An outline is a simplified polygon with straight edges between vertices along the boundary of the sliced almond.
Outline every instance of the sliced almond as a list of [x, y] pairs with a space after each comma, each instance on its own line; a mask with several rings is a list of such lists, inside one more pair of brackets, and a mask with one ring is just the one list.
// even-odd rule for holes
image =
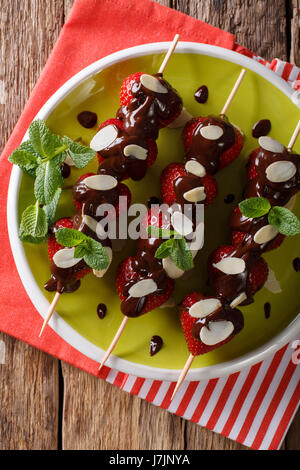
[[258, 140], [259, 145], [265, 150], [269, 151], [273, 153], [282, 153], [284, 149], [284, 146], [276, 140], [271, 137], [267, 136], [261, 136]]
[[112, 249], [109, 247], [105, 247], [106, 250], [110, 261], [108, 267], [102, 270], [94, 270], [93, 268], [93, 273], [96, 277], [101, 278], [103, 277], [109, 268], [112, 260]]
[[268, 180], [275, 183], [278, 183], [287, 181], [293, 177], [296, 173], [297, 169], [294, 163], [293, 162], [285, 161], [276, 161], [268, 166], [266, 169], [266, 175]]
[[179, 233], [180, 235], [185, 236], [186, 236], [193, 232], [193, 225], [192, 220], [182, 213], [182, 212], [177, 211], [172, 214], [171, 218], [171, 222], [175, 231]]
[[282, 291], [279, 281], [277, 279], [273, 270], [269, 268], [268, 275], [267, 279], [264, 285], [264, 287], [272, 293], [276, 294], [277, 293], [281, 293]]
[[65, 158], [64, 163], [65, 163], [70, 166], [75, 166], [75, 165], [72, 159], [69, 154], [68, 150], [66, 150], [67, 157]]
[[152, 293], [156, 291], [157, 290], [157, 286], [156, 282], [151, 279], [145, 279], [140, 281], [139, 281], [130, 288], [128, 292], [129, 296], [137, 298], [143, 297]]
[[223, 259], [217, 263], [213, 264], [214, 267], [221, 271], [225, 273], [225, 274], [234, 275], [244, 272], [246, 266], [244, 260], [240, 258], [234, 257], [228, 257]]
[[96, 151], [99, 151], [109, 146], [110, 145], [114, 142], [118, 135], [118, 130], [116, 126], [112, 124], [106, 126], [99, 130], [93, 138], [90, 143], [90, 148], [91, 148]]
[[294, 210], [293, 209], [295, 205], [297, 196], [295, 195], [290, 198], [290, 199], [284, 207], [290, 210]]
[[177, 267], [171, 257], [167, 257], [163, 259], [162, 262], [163, 267], [167, 274], [171, 279], [177, 279], [181, 277], [184, 273], [184, 271]]
[[206, 170], [204, 166], [195, 160], [190, 160], [186, 162], [185, 167], [186, 171], [196, 176], [203, 177], [206, 175]]
[[219, 343], [227, 339], [231, 335], [234, 330], [234, 326], [232, 322], [224, 320], [221, 321], [209, 322], [208, 326], [209, 328], [205, 326], [201, 328], [200, 333], [200, 339], [205, 345], [211, 346]]
[[100, 239], [106, 235], [106, 233], [102, 224], [101, 225], [101, 221], [100, 220], [97, 224], [96, 229], [95, 231], [98, 238]]
[[96, 232], [96, 230], [98, 222], [92, 217], [88, 215], [83, 215], [82, 218], [83, 222], [94, 232]]
[[243, 292], [237, 296], [231, 303], [230, 306], [231, 308], [235, 308], [240, 304], [247, 299], [247, 296], [245, 292]]
[[82, 258], [74, 258], [74, 253], [75, 249], [74, 247], [72, 248], [64, 248], [56, 252], [53, 257], [53, 261], [56, 266], [60, 268], [66, 269], [74, 266], [80, 262]]
[[138, 145], [134, 144], [130, 144], [130, 145], [125, 146], [124, 151], [123, 150], [124, 155], [128, 157], [131, 156], [135, 157], [137, 159], [142, 160], [146, 160], [148, 152], [148, 150]]
[[221, 302], [217, 299], [215, 298], [211, 298], [207, 299], [204, 299], [197, 302], [189, 308], [189, 315], [196, 318], [204, 318], [214, 312], [215, 312], [221, 308], [222, 306]]
[[166, 127], [170, 128], [179, 128], [184, 127], [186, 123], [192, 119], [192, 115], [183, 107], [183, 108], [179, 116], [171, 123]]
[[206, 196], [205, 189], [203, 186], [199, 187], [201, 186], [194, 188], [193, 189], [188, 191], [183, 194], [184, 199], [185, 199], [189, 202], [200, 202], [206, 199]]
[[222, 136], [224, 132], [222, 128], [220, 126], [214, 125], [209, 125], [200, 128], [200, 132], [202, 136], [203, 137], [208, 140], [217, 140]]
[[272, 225], [268, 224], [259, 229], [255, 234], [253, 239], [255, 243], [259, 244], [263, 244], [268, 242], [275, 238], [278, 234], [279, 233], [277, 229]]
[[151, 91], [158, 93], [164, 93], [162, 94], [168, 93], [168, 89], [164, 86], [161, 83], [157, 78], [151, 75], [146, 74], [142, 74], [140, 78], [140, 82], [141, 82], [143, 86]]
[[194, 258], [199, 250], [203, 248], [204, 242], [204, 222], [200, 222], [197, 226], [194, 235], [192, 239], [188, 244], [188, 246], [192, 253], [193, 258]]
[[85, 185], [91, 189], [97, 190], [104, 191], [110, 190], [116, 187], [118, 183], [117, 179], [110, 175], [99, 174], [101, 175], [96, 175], [90, 176], [86, 178], [82, 181]]

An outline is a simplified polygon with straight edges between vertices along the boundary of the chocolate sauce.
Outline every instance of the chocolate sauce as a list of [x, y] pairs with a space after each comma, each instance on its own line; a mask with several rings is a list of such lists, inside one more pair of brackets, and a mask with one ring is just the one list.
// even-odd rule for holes
[[268, 135], [271, 129], [271, 124], [270, 120], [266, 119], [263, 119], [255, 123], [252, 129], [252, 136], [255, 138], [259, 138], [259, 137]]
[[199, 319], [193, 324], [191, 332], [193, 337], [198, 340], [200, 339], [200, 333], [201, 329], [205, 326], [209, 329], [209, 322], [212, 321], [214, 322], [219, 321], [229, 321], [233, 323], [234, 329], [230, 336], [226, 339], [226, 343], [228, 341], [242, 330], [244, 326], [244, 321], [243, 316], [240, 310], [236, 309], [232, 309], [225, 304], [218, 311]]
[[206, 103], [208, 99], [208, 93], [209, 95], [208, 89], [206, 85], [203, 85], [197, 89], [194, 95], [195, 100], [199, 103], [202, 104]]
[[235, 199], [235, 198], [234, 194], [229, 194], [227, 195], [226, 195], [224, 199], [224, 203], [229, 204], [231, 204]]
[[80, 124], [85, 128], [91, 128], [95, 126], [97, 122], [98, 118], [96, 113], [89, 111], [83, 111], [77, 115], [77, 119]]
[[147, 207], [150, 209], [152, 205], [159, 205], [161, 204], [161, 200], [157, 197], [156, 196], [152, 196], [148, 198], [147, 203]]
[[299, 272], [300, 270], [300, 258], [298, 257], [294, 259], [293, 262], [293, 267], [296, 272]]
[[[168, 82], [163, 79], [161, 74], [154, 75], [160, 83], [167, 91], [166, 93], [158, 93], [144, 87], [140, 81], [133, 83], [131, 91], [133, 97], [128, 106], [122, 106], [117, 113], [117, 119], [111, 124], [116, 126], [117, 136], [113, 142], [101, 151], [102, 161], [98, 169], [98, 174], [110, 175], [120, 181], [130, 176], [134, 180], [140, 180], [146, 173], [148, 161], [137, 158], [133, 155], [125, 156], [124, 151], [125, 147], [132, 144], [146, 149], [149, 157], [154, 158], [157, 151], [155, 142], [160, 128], [165, 126], [180, 114], [182, 107], [182, 100]], [[109, 214], [98, 215], [98, 207], [102, 204], [109, 204], [117, 207], [119, 203], [120, 185], [106, 191], [91, 189], [83, 180], [76, 183], [73, 188], [73, 198], [81, 207], [80, 211], [73, 217], [73, 227], [91, 237], [105, 246], [111, 247], [111, 242], [106, 235], [100, 238], [84, 221], [83, 215], [89, 216], [99, 222]], [[90, 269], [82, 259], [72, 268], [61, 269], [51, 262], [51, 269], [52, 277], [44, 287], [49, 290], [63, 292], [70, 292], [79, 288], [80, 282], [77, 278], [80, 272], [86, 269]], [[124, 313], [134, 316], [142, 312], [147, 299], [142, 297], [141, 299], [129, 299], [124, 308]], [[85, 127], [93, 127], [97, 120], [97, 114], [85, 111], [78, 115], [79, 122]], [[160, 261], [160, 268], [152, 273], [152, 277], [156, 280], [158, 287], [157, 294], [162, 293], [166, 287], [166, 283]], [[141, 254], [141, 258], [137, 264], [137, 269], [140, 274], [145, 277], [145, 260]]]
[[64, 162], [63, 162], [61, 166], [61, 174], [64, 179], [68, 178], [70, 176], [71, 170], [70, 166]]
[[157, 335], [152, 336], [152, 337], [150, 341], [150, 356], [152, 356], [156, 354], [161, 350], [163, 343], [163, 341], [161, 337]]
[[271, 310], [271, 304], [268, 302], [267, 301], [264, 305], [264, 311], [265, 317], [267, 320], [270, 316]]
[[107, 308], [105, 304], [101, 303], [99, 303], [97, 307], [97, 314], [100, 319], [102, 319], [106, 316], [107, 310]]

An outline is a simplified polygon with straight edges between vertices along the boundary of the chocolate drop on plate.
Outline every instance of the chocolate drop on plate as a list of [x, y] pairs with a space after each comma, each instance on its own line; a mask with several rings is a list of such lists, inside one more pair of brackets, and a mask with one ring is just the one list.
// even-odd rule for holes
[[161, 348], [163, 344], [163, 341], [161, 337], [157, 335], [155, 335], [151, 338], [150, 343], [150, 356], [152, 356], [160, 351]]
[[271, 304], [268, 302], [267, 301], [264, 305], [265, 318], [268, 319], [270, 317], [271, 309]]
[[97, 306], [97, 313], [99, 318], [102, 319], [106, 316], [107, 308], [105, 304], [101, 303]]
[[71, 170], [70, 166], [67, 163], [63, 162], [61, 166], [61, 173], [62, 177], [66, 179], [67, 178], [70, 176]]
[[230, 204], [234, 201], [235, 197], [233, 194], [229, 194], [225, 196], [224, 201], [226, 204]]
[[90, 128], [94, 127], [97, 122], [97, 114], [93, 112], [89, 111], [83, 111], [77, 115], [77, 119], [80, 124], [85, 128]]
[[298, 272], [300, 271], [300, 258], [298, 257], [294, 259], [293, 262], [293, 266], [295, 271]]
[[252, 136], [255, 138], [257, 138], [268, 135], [271, 129], [271, 124], [270, 120], [266, 119], [264, 119], [255, 123], [252, 129]]
[[159, 198], [155, 196], [152, 196], [148, 198], [147, 203], [148, 208], [150, 209], [152, 205], [160, 205], [161, 203], [160, 199]]
[[203, 104], [207, 102], [208, 98], [208, 89], [206, 85], [204, 85], [197, 89], [197, 90], [194, 95], [195, 100], [199, 103]]

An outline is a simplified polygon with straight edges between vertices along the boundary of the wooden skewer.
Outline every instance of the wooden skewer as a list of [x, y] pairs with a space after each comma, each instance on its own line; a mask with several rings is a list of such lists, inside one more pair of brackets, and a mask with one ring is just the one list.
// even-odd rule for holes
[[225, 116], [237, 92], [246, 73], [246, 69], [242, 69], [242, 70], [231, 92], [221, 112], [221, 116]]
[[126, 325], [129, 319], [129, 317], [125, 316], [122, 322], [107, 351], [106, 352], [104, 357], [100, 365], [98, 370], [100, 371], [104, 365], [111, 353], [115, 347]]
[[190, 354], [182, 371], [179, 377], [172, 395], [171, 397], [171, 401], [172, 401], [176, 394], [178, 390], [185, 378], [190, 368], [195, 357], [191, 354]]
[[180, 37], [179, 34], [176, 34], [168, 50], [160, 67], [158, 71], [158, 73], [163, 73], [170, 59], [170, 58], [174, 51], [176, 47]]
[[300, 119], [299, 119], [298, 123], [294, 131], [287, 148], [290, 152], [291, 151], [299, 135], [300, 131]]
[[56, 306], [61, 294], [58, 292], [56, 292], [55, 297], [54, 297], [52, 302], [49, 307], [48, 311], [44, 320], [43, 325], [39, 334], [39, 336], [40, 338], [53, 313], [56, 307]]

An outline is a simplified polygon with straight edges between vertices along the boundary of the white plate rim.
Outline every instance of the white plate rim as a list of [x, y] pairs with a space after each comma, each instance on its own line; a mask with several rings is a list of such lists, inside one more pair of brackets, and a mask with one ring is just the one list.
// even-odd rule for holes
[[[43, 319], [50, 303], [44, 296], [35, 280], [28, 264], [23, 246], [18, 237], [18, 196], [22, 173], [18, 167], [14, 166], [12, 170], [9, 184], [7, 204], [7, 219], [9, 238], [13, 255], [20, 278], [31, 301]], [[281, 332], [262, 346], [233, 360], [207, 367], [191, 369], [187, 376], [186, 381], [206, 380], [231, 374], [258, 363], [273, 354], [293, 339], [300, 331], [300, 313], [296, 318]], [[46, 119], [60, 102], [75, 88], [85, 80], [104, 69], [118, 62], [146, 55], [162, 53], [168, 49], [170, 42], [160, 42], [140, 45], [119, 51], [109, 55], [91, 64], [73, 76], [54, 93], [43, 106], [37, 114], [34, 119]], [[176, 53], [193, 53], [223, 59], [251, 70], [264, 78], [274, 85], [292, 100], [293, 90], [285, 81], [271, 70], [260, 63], [238, 53], [220, 47], [192, 42], [180, 42], [176, 49]], [[55, 312], [48, 325], [69, 344], [84, 355], [99, 363], [104, 355], [105, 351], [88, 341], [69, 325]], [[111, 355], [106, 365], [122, 372], [145, 378], [173, 381], [177, 380], [180, 370], [152, 367], [136, 363]], [[28, 138], [27, 131], [22, 141]]]

